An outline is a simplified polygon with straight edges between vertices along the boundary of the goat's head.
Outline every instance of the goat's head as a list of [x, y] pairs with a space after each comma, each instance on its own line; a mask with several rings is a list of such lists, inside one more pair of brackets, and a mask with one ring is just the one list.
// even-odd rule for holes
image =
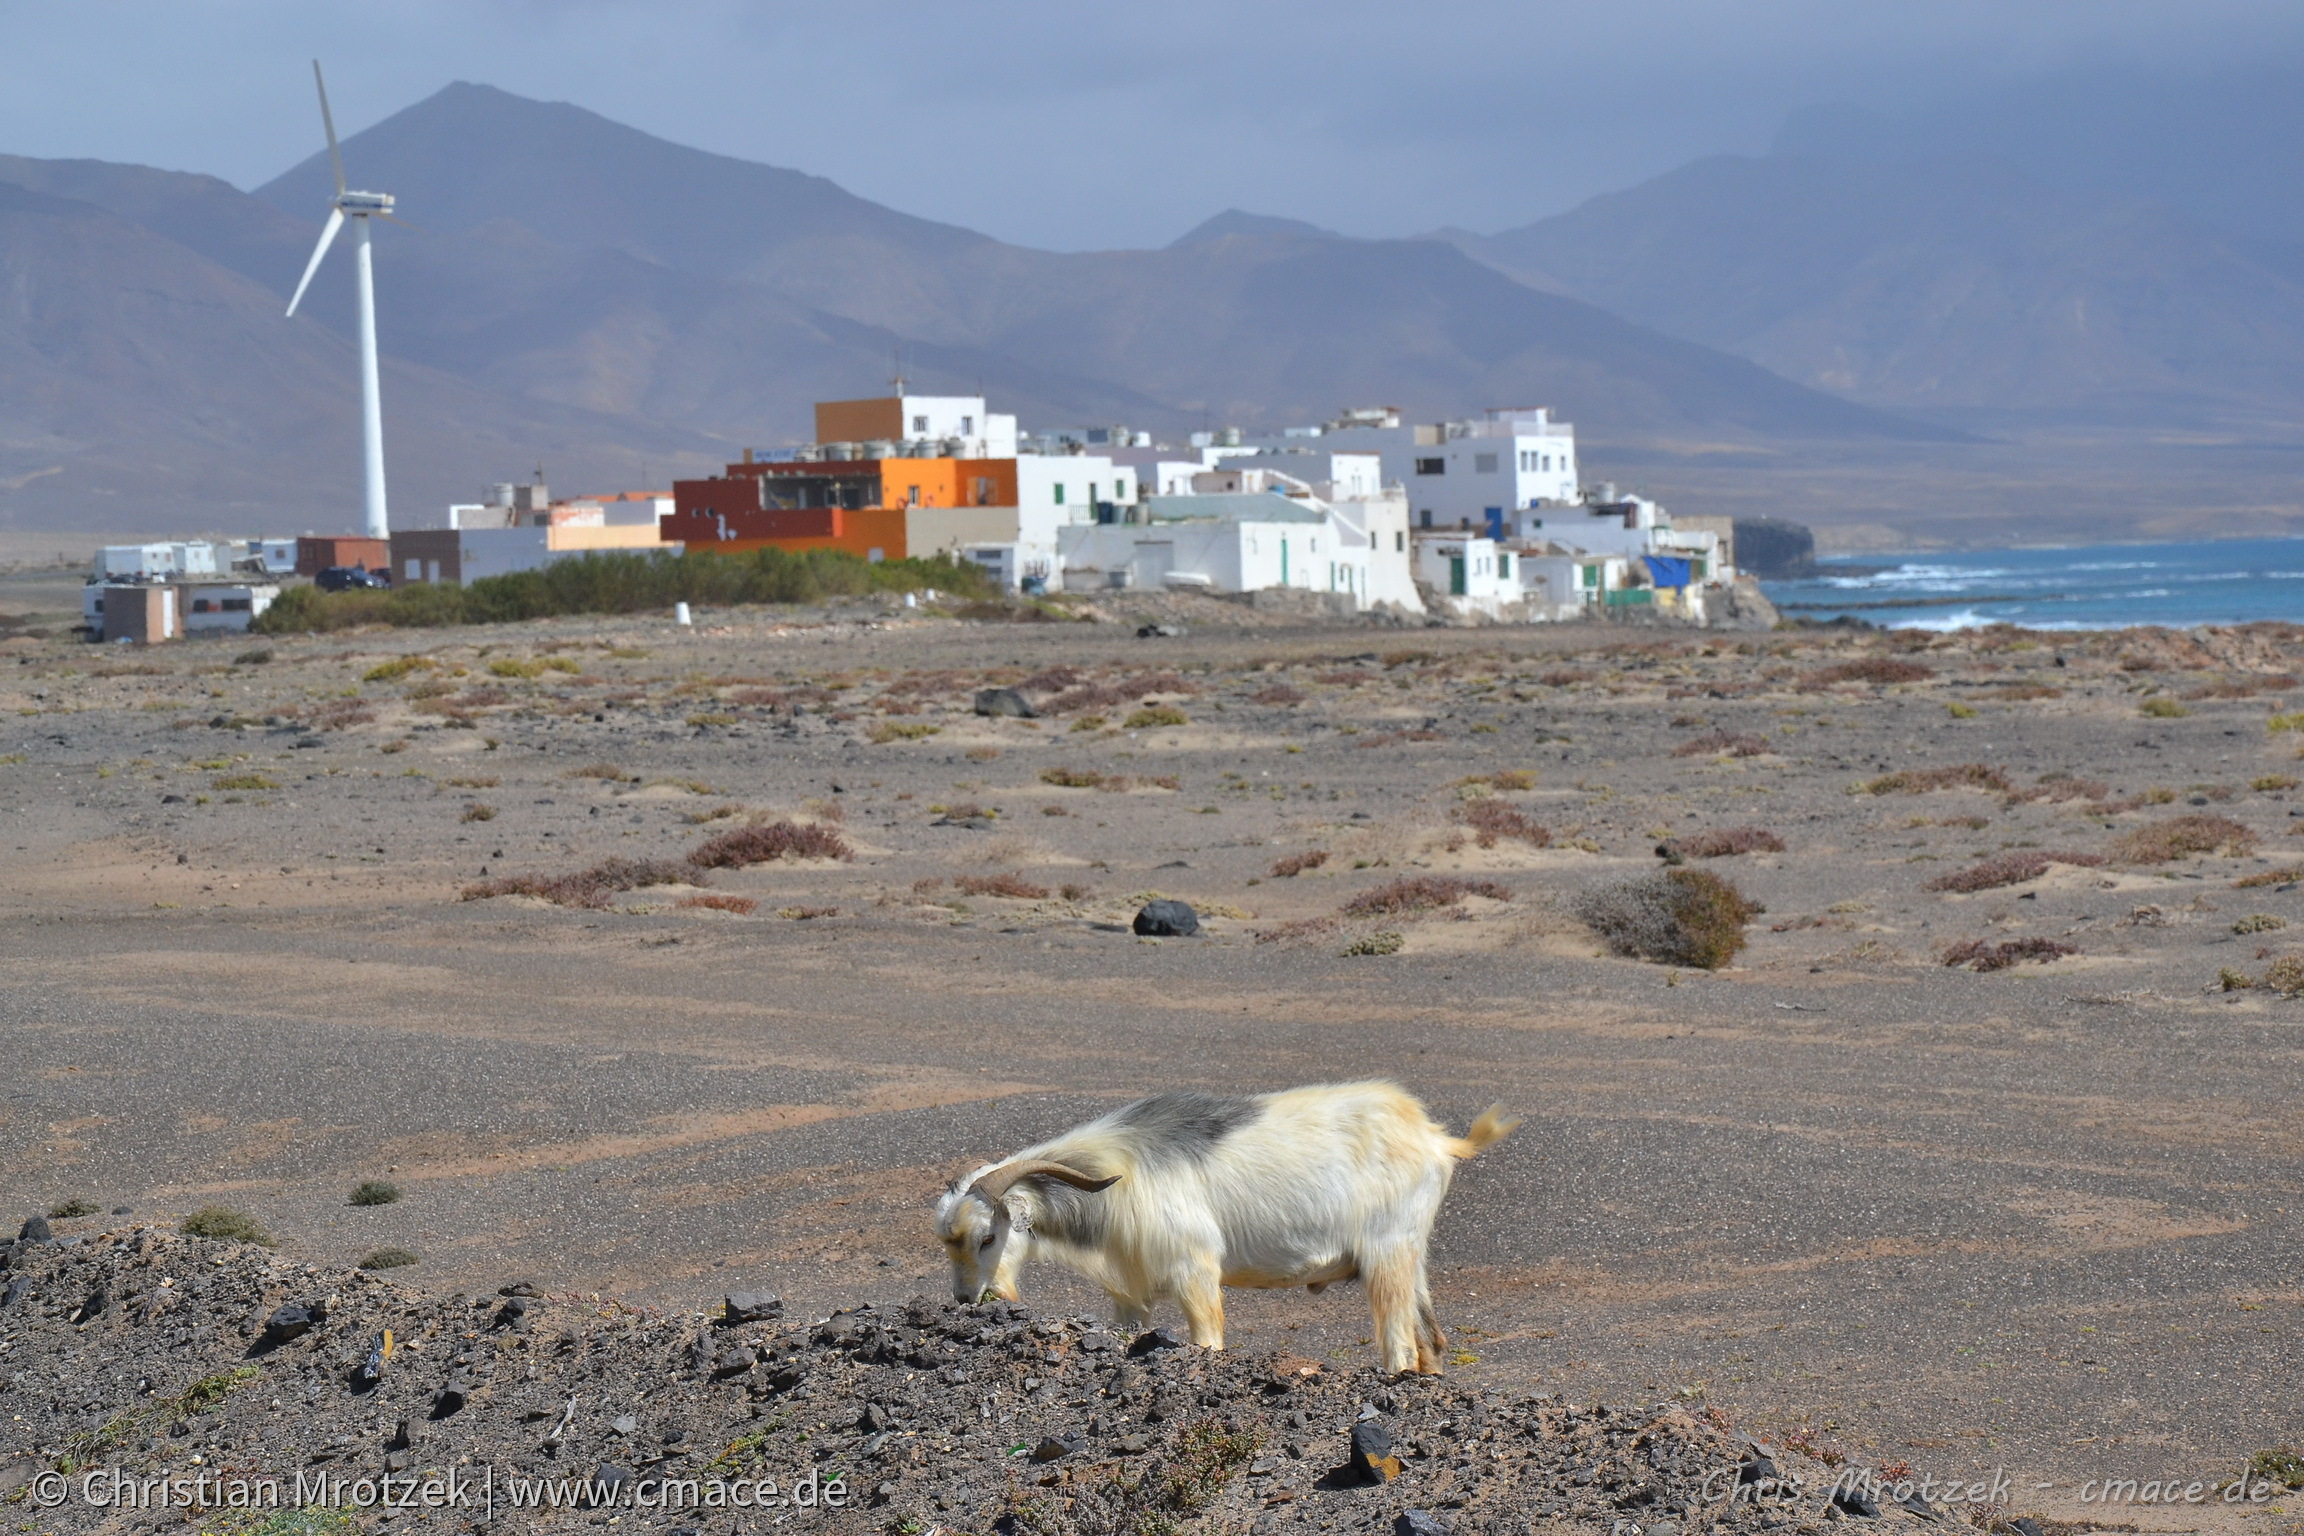
[[953, 1294], [961, 1302], [973, 1303], [990, 1296], [1010, 1301], [1019, 1300], [1017, 1278], [1029, 1246], [1028, 1237], [1033, 1225], [1034, 1201], [1031, 1189], [1015, 1187], [1023, 1180], [1041, 1175], [1087, 1192], [1098, 1192], [1117, 1182], [1118, 1176], [1097, 1178], [1051, 1160], [1026, 1159], [988, 1166], [948, 1189], [938, 1202], [935, 1219], [936, 1235], [951, 1261]]

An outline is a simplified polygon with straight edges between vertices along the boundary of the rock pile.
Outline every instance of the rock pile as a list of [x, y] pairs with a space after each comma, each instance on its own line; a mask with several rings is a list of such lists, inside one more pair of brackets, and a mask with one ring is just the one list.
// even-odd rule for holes
[[[74, 1495], [38, 1521], [41, 1530], [91, 1530], [116, 1516], [77, 1497], [88, 1471], [183, 1478], [373, 1481], [494, 1477], [499, 1520], [512, 1480], [584, 1481], [569, 1507], [518, 1510], [513, 1529], [555, 1530], [596, 1524], [634, 1490], [674, 1482], [815, 1490], [802, 1530], [1153, 1534], [1205, 1516], [1207, 1531], [1382, 1530], [1470, 1533], [1551, 1525], [1631, 1536], [1773, 1529], [1827, 1518], [1823, 1489], [1746, 1500], [1766, 1455], [1705, 1412], [1494, 1396], [1449, 1379], [1398, 1380], [1272, 1352], [1196, 1350], [1165, 1329], [1125, 1339], [1096, 1322], [918, 1296], [803, 1321], [760, 1292], [731, 1295], [715, 1314], [674, 1315], [513, 1282], [495, 1294], [432, 1296], [359, 1271], [321, 1270], [258, 1247], [193, 1239], [146, 1226], [80, 1239], [0, 1243], [0, 1410], [11, 1430], [0, 1456], [0, 1501], [27, 1502], [45, 1473], [64, 1471]], [[774, 1520], [756, 1509], [714, 1510], [623, 1507], [619, 1518], [676, 1532], [746, 1531]], [[380, 1527], [412, 1514], [378, 1509], [360, 1517]]]

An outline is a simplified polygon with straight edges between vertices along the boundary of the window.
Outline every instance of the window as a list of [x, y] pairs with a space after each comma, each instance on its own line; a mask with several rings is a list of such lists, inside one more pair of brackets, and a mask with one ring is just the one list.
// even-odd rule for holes
[[1493, 453], [1475, 454], [1475, 472], [1482, 474], [1495, 474], [1498, 469], [1498, 455]]
[[925, 436], [929, 429], [929, 418], [925, 415], [914, 415], [912, 419], [912, 431], [915, 436]]
[[1540, 469], [1547, 472], [1551, 470], [1551, 458], [1548, 454], [1542, 457]]
[[204, 598], [199, 598], [192, 601], [192, 611], [196, 613], [205, 613], [211, 611], [211, 604], [209, 600]]
[[1440, 475], [1445, 473], [1445, 459], [1440, 457], [1420, 458], [1414, 460], [1415, 472], [1419, 475]]
[[1497, 574], [1499, 578], [1508, 580], [1511, 575], [1511, 556], [1501, 552], [1497, 557]]
[[1599, 565], [1584, 565], [1579, 568], [1581, 585], [1587, 588], [1595, 588], [1599, 587], [1600, 569]]
[[226, 598], [221, 600], [220, 608], [226, 612], [247, 612], [252, 610], [252, 600], [247, 598]]
[[420, 558], [408, 558], [405, 563], [405, 575], [408, 580], [418, 580], [421, 576], [422, 565]]
[[1065, 505], [1065, 487], [1060, 483], [1056, 483], [1053, 488], [1054, 505]]
[[974, 432], [974, 424], [972, 415], [962, 415], [959, 420], [959, 430], [961, 436], [971, 436]]
[[1427, 508], [1421, 510], [1421, 526], [1428, 530], [1434, 526], [1432, 510]]
[[1405, 530], [1395, 530], [1395, 546], [1396, 552], [1405, 552]]

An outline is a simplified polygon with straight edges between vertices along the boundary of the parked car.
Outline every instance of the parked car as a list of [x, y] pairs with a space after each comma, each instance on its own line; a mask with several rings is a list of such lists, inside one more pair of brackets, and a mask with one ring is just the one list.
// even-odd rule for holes
[[329, 567], [318, 572], [314, 579], [316, 587], [328, 592], [341, 592], [353, 590], [388, 589], [391, 583], [384, 574], [369, 571], [363, 567]]

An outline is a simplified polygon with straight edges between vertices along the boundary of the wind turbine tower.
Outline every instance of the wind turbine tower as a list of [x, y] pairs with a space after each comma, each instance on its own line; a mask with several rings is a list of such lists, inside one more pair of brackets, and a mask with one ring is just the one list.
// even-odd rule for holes
[[336, 189], [329, 217], [286, 313], [292, 318], [322, 260], [348, 219], [355, 234], [362, 403], [365, 526], [370, 538], [389, 538], [380, 399], [370, 224], [377, 217], [401, 223], [393, 216], [394, 200], [390, 194], [348, 190], [319, 62], [313, 64]]

